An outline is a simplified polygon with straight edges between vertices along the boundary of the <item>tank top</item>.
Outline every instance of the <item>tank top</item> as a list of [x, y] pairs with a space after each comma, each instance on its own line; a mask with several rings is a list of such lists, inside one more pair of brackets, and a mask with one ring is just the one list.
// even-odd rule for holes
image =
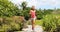
[[35, 11], [31, 11], [31, 18], [35, 18], [36, 14], [35, 15]]

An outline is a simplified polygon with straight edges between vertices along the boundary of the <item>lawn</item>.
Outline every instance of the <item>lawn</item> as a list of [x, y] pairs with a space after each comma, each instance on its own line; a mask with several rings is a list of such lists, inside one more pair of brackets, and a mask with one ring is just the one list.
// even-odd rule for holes
[[[39, 25], [42, 26], [43, 22], [42, 20], [36, 20], [35, 23], [35, 25]], [[27, 24], [30, 25], [32, 25], [30, 20], [29, 22], [28, 20]]]
[[38, 20], [36, 20], [35, 24], [38, 25], [42, 26], [43, 22], [44, 21]]

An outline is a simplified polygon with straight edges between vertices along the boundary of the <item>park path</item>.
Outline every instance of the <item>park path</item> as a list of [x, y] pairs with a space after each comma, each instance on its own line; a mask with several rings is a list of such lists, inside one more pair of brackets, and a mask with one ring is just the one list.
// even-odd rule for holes
[[[23, 31], [19, 31], [22, 32], [33, 32], [32, 28], [31, 30], [32, 26], [33, 25], [28, 25], [28, 28], [23, 28]], [[34, 32], [43, 32], [43, 30], [41, 26], [37, 25], [35, 25], [35, 27]]]

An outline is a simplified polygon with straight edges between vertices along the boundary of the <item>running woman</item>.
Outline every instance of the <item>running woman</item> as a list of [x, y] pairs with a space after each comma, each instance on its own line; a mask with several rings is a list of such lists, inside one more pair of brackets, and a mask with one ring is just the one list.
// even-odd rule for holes
[[36, 12], [35, 10], [35, 6], [32, 6], [32, 7], [29, 14], [30, 14], [31, 18], [32, 26], [32, 30], [34, 30], [35, 23], [36, 15], [35, 11]]

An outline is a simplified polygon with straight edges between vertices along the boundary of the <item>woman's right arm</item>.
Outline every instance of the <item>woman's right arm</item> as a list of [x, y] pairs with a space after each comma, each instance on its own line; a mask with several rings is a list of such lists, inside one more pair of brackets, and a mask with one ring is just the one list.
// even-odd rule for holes
[[29, 13], [30, 15], [31, 13], [31, 9]]

